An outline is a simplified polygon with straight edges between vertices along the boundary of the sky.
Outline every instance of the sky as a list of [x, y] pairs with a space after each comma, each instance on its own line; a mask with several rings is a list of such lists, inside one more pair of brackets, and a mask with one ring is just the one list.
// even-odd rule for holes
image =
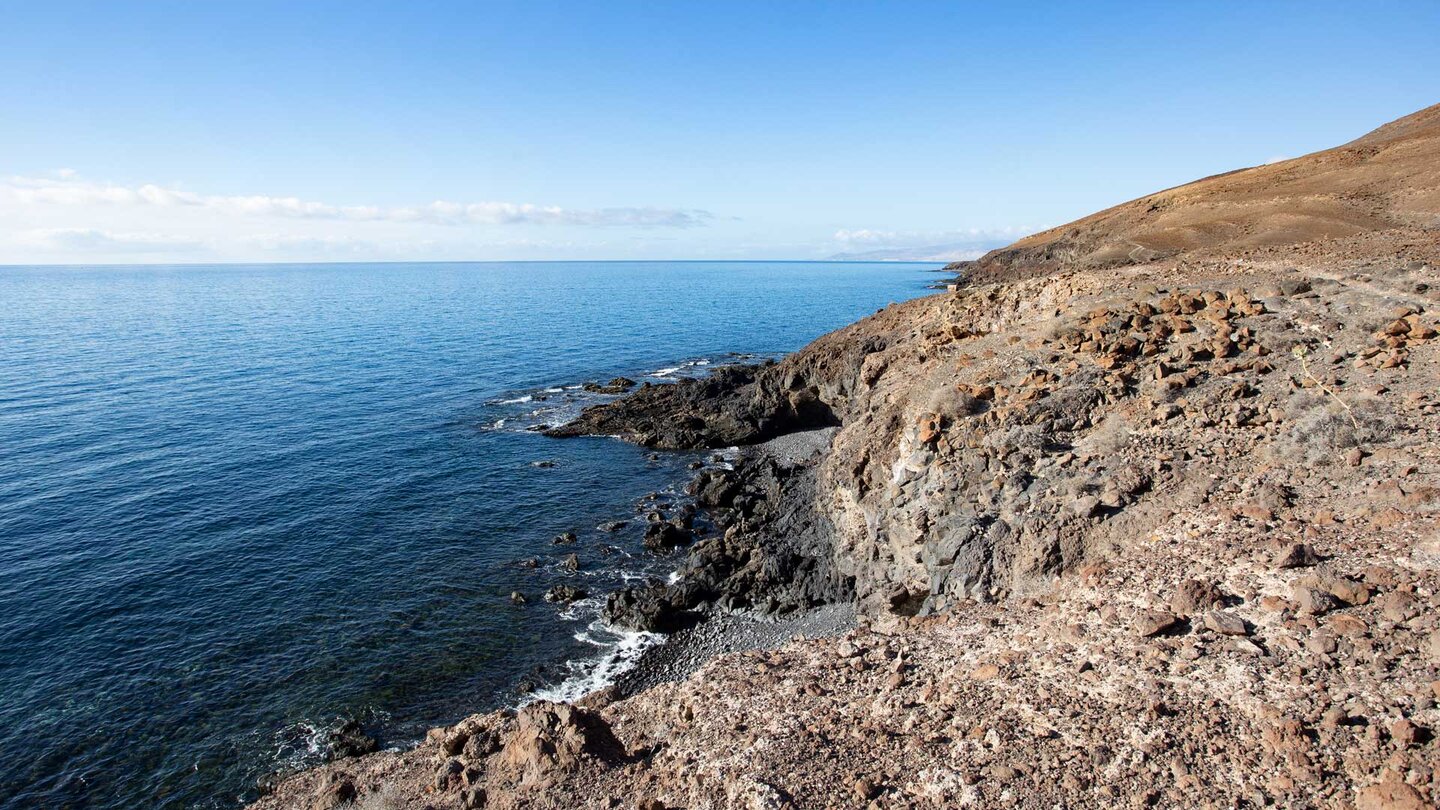
[[1223, 171], [1338, 145], [1393, 119], [1440, 101], [1440, 1], [1388, 2], [881, 3], [371, 2], [0, 2], [0, 264], [667, 259], [816, 259], [834, 256], [963, 257], [1152, 191]]

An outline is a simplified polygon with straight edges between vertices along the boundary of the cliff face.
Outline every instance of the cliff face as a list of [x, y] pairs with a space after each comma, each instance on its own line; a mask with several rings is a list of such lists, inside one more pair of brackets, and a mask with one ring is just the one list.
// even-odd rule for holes
[[[1140, 533], [1200, 497], [1224, 468], [1210, 459], [1188, 457], [1187, 441], [1198, 428], [1253, 427], [1243, 438], [1247, 454], [1256, 448], [1291, 396], [1291, 349], [1317, 350], [1330, 336], [1318, 330], [1301, 339], [1332, 305], [1283, 293], [1315, 283], [1346, 291], [1346, 306], [1389, 306], [1386, 300], [1362, 302], [1332, 268], [1325, 279], [1299, 275], [1285, 265], [1298, 261], [1339, 265], [1405, 258], [1377, 272], [1399, 279], [1434, 256], [1440, 208], [1440, 110], [1440, 104], [1382, 127], [1354, 143], [1301, 158], [1210, 178], [1126, 204], [1026, 239], [961, 268], [966, 281], [957, 293], [900, 304], [826, 336], [773, 367], [727, 369], [710, 379], [654, 388], [588, 412], [552, 435], [617, 434], [656, 447], [711, 447], [755, 443], [798, 430], [839, 424], [832, 451], [820, 466], [813, 507], [826, 527], [830, 560], [808, 568], [841, 580], [866, 609], [930, 613], [966, 600], [1033, 591], [1086, 556], [1114, 546], [1118, 534]], [[749, 521], [745, 545], [764, 549], [789, 528]], [[1153, 423], [1160, 425], [1140, 460], [1128, 437]], [[1281, 258], [1249, 248], [1295, 244]], [[715, 595], [708, 589], [677, 601], [690, 607]], [[1120, 256], [1110, 247], [1134, 242], [1149, 246]], [[1183, 252], [1183, 263], [1155, 259]]]
[[[544, 703], [439, 729], [416, 751], [375, 754], [295, 777], [258, 806], [332, 808], [352, 799], [394, 807], [951, 807], [1278, 806], [1425, 808], [1440, 796], [1440, 296], [1436, 132], [1440, 108], [1428, 109], [1336, 150], [1197, 182], [1030, 238], [968, 266], [956, 291], [889, 307], [772, 365], [721, 370], [710, 379], [649, 388], [588, 412], [553, 435], [616, 434], [655, 448], [749, 445], [732, 469], [705, 469], [690, 487], [719, 530], [695, 544], [679, 581], [625, 590], [610, 599], [612, 621], [673, 630], [717, 608], [785, 612], [833, 601], [855, 601], [861, 626], [841, 639], [797, 641], [778, 650], [725, 655], [686, 679], [626, 698], [607, 690], [573, 707]], [[1142, 236], [1147, 247], [1119, 258], [1112, 247]]]

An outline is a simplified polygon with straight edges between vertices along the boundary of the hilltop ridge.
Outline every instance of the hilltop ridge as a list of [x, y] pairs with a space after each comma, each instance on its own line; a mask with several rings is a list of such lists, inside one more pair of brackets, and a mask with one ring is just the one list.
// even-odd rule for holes
[[1010, 280], [1065, 268], [1105, 267], [1149, 262], [1179, 256], [1197, 260], [1224, 254], [1234, 257], [1276, 256], [1276, 250], [1321, 240], [1339, 242], [1379, 232], [1420, 235], [1440, 227], [1440, 105], [1435, 105], [1384, 125], [1347, 144], [1295, 158], [1219, 174], [1132, 200], [1055, 228], [1033, 234], [974, 260], [954, 263], [950, 268], [975, 280]]

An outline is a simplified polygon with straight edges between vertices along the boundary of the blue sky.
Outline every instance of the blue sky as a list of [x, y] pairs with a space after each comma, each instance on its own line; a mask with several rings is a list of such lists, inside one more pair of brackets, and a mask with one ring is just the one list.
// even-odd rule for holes
[[1199, 176], [1335, 145], [1440, 99], [1440, 2], [907, 3], [72, 3], [0, 2], [0, 262], [744, 258], [809, 258], [940, 245], [957, 252], [980, 249]]

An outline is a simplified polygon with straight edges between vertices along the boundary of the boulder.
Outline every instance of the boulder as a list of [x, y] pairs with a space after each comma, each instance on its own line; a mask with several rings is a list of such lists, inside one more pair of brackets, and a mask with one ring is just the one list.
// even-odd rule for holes
[[1340, 602], [1329, 593], [1312, 587], [1298, 585], [1292, 589], [1292, 598], [1301, 614], [1322, 615], [1338, 607]]
[[693, 535], [678, 521], [651, 522], [647, 525], [642, 542], [645, 547], [653, 551], [666, 551], [689, 543]]
[[700, 472], [687, 486], [687, 492], [695, 497], [700, 505], [710, 508], [726, 508], [731, 506], [740, 489], [735, 476], [730, 470], [716, 469], [708, 469]]
[[568, 704], [539, 701], [520, 710], [516, 717], [514, 729], [506, 738], [498, 755], [498, 766], [524, 787], [540, 787], [547, 785], [582, 766], [608, 767], [627, 761], [626, 751], [603, 718], [597, 713]]
[[1387, 781], [1360, 789], [1356, 795], [1355, 806], [1356, 810], [1426, 810], [1433, 807], [1425, 802], [1419, 791], [1409, 785], [1399, 781]]
[[583, 383], [581, 388], [587, 392], [611, 395], [616, 395], [625, 393], [636, 386], [636, 381], [623, 377], [616, 377], [604, 384], [592, 381]]
[[1412, 594], [1402, 591], [1395, 591], [1385, 595], [1380, 601], [1382, 614], [1388, 619], [1397, 623], [1403, 623], [1419, 614], [1420, 608], [1419, 602]]
[[1177, 627], [1181, 621], [1180, 617], [1168, 612], [1156, 610], [1146, 610], [1141, 613], [1132, 624], [1132, 628], [1135, 634], [1140, 637], [1155, 637], [1166, 633]]
[[545, 595], [545, 600], [549, 602], [566, 603], [572, 603], [588, 596], [588, 592], [583, 589], [569, 585], [557, 585], [548, 590]]
[[443, 762], [437, 770], [434, 781], [435, 790], [446, 791], [459, 786], [464, 769], [464, 764], [457, 758], [452, 757]]
[[612, 624], [640, 631], [670, 633], [693, 626], [701, 618], [699, 613], [689, 608], [678, 592], [662, 584], [657, 583], [646, 586], [626, 588], [611, 594], [604, 609], [604, 617]]
[[1244, 636], [1249, 634], [1245, 621], [1235, 614], [1223, 611], [1211, 611], [1205, 614], [1204, 623], [1206, 628], [1218, 634], [1228, 636]]
[[1288, 569], [1313, 566], [1319, 562], [1319, 558], [1314, 549], [1309, 543], [1294, 543], [1281, 550], [1275, 561], [1275, 567], [1282, 569]]
[[1172, 594], [1169, 603], [1171, 610], [1181, 616], [1193, 616], [1204, 612], [1222, 603], [1223, 596], [1213, 583], [1190, 578], [1180, 583]]

